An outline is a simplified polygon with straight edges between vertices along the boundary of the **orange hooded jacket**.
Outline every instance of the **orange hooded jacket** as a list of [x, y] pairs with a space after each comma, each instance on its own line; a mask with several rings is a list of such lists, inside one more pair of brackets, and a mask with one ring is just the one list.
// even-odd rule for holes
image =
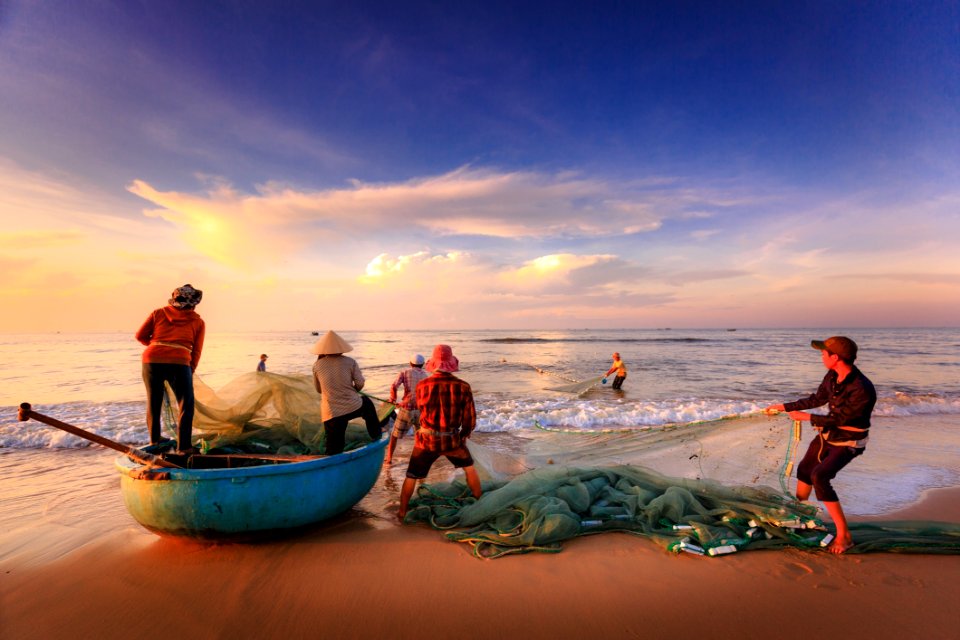
[[205, 334], [205, 324], [201, 317], [193, 310], [182, 310], [168, 305], [151, 313], [136, 334], [136, 339], [148, 347], [143, 351], [142, 363], [188, 364], [194, 372], [197, 368], [201, 355]]

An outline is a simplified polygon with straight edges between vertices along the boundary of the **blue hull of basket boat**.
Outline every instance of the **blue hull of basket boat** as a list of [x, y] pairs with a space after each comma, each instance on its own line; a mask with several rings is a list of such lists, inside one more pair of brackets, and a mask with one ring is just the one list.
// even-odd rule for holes
[[145, 527], [157, 533], [205, 538], [257, 533], [301, 527], [333, 517], [351, 508], [369, 492], [378, 478], [389, 438], [384, 437], [377, 442], [338, 455], [305, 461], [224, 469], [162, 469], [165, 479], [147, 479], [137, 476], [144, 466], [126, 457], [119, 458], [115, 463], [120, 474], [123, 500], [134, 519]]

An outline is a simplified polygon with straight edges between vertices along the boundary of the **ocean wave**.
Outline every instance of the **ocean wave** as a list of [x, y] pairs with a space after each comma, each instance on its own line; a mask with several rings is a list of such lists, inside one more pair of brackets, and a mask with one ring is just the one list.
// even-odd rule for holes
[[[542, 426], [581, 429], [586, 431], [612, 428], [655, 427], [711, 421], [732, 416], [744, 416], [755, 414], [770, 404], [781, 402], [775, 398], [763, 402], [729, 399], [676, 399], [657, 401], [620, 401], [615, 403], [580, 399], [556, 399], [531, 398], [478, 401], [478, 431], [520, 431], [531, 428], [538, 421]], [[960, 398], [927, 394], [915, 395], [899, 393], [879, 399], [873, 415], [877, 417], [904, 417], [930, 415], [960, 415]], [[818, 412], [825, 413], [825, 407]]]
[[477, 342], [485, 343], [508, 344], [575, 343], [615, 343], [619, 344], [636, 343], [702, 343], [757, 342], [750, 338], [719, 339], [688, 337], [667, 338], [665, 337], [639, 338], [626, 337], [622, 338], [596, 337], [570, 338], [515, 337], [479, 338]]
[[744, 401], [686, 400], [647, 402], [600, 403], [590, 401], [562, 400], [547, 401], [532, 398], [527, 400], [515, 399], [491, 403], [478, 403], [478, 430], [487, 432], [520, 431], [534, 428], [536, 423], [546, 427], [557, 427], [590, 430], [613, 428], [648, 427], [692, 423], [714, 420], [734, 415], [746, 415], [760, 411], [765, 405]]
[[874, 415], [889, 417], [900, 417], [926, 415], [960, 414], [960, 398], [954, 398], [943, 397], [936, 394], [910, 394], [898, 392], [893, 397], [880, 399], [874, 411]]
[[[76, 402], [53, 405], [36, 405], [32, 407], [34, 411], [40, 413], [122, 444], [137, 446], [145, 445], [148, 441], [143, 402], [113, 402], [103, 403]], [[0, 410], [0, 448], [85, 448], [93, 444], [87, 440], [34, 420], [23, 422], [17, 421], [17, 407], [5, 407]]]
[[[478, 432], [523, 432], [536, 428], [537, 422], [544, 427], [592, 431], [616, 428], [655, 428], [667, 425], [688, 424], [754, 414], [780, 400], [772, 398], [761, 401], [741, 399], [685, 398], [651, 401], [636, 401], [627, 399], [562, 397], [537, 395], [510, 395], [500, 394], [477, 394]], [[147, 442], [143, 401], [126, 402], [77, 402], [34, 406], [34, 410], [123, 444], [141, 446]], [[82, 448], [90, 446], [91, 442], [35, 421], [17, 422], [16, 407], [1, 407], [0, 412], [0, 448]], [[935, 394], [901, 393], [880, 398], [874, 412], [877, 417], [901, 417], [960, 414], [960, 397], [947, 397]]]

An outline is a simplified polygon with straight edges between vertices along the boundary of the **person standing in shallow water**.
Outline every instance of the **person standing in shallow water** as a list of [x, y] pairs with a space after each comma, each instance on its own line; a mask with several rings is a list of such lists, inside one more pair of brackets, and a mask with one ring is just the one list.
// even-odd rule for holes
[[[416, 388], [418, 383], [430, 375], [423, 369], [425, 360], [421, 354], [415, 354], [409, 361], [410, 366], [399, 373], [391, 386], [389, 401], [397, 406], [397, 416], [388, 446], [385, 463], [391, 464], [397, 442], [412, 426], [415, 430], [419, 425], [419, 411], [416, 407]], [[397, 390], [400, 386], [404, 386], [404, 393], [400, 402], [396, 403]]]
[[604, 383], [610, 374], [616, 372], [616, 375], [611, 388], [615, 390], [620, 390], [627, 375], [626, 367], [617, 351], [612, 354], [613, 362], [612, 366], [604, 375]]
[[[823, 341], [813, 340], [811, 346], [820, 351], [824, 367], [828, 370], [817, 391], [806, 398], [767, 407], [767, 411], [786, 411], [793, 420], [810, 421], [817, 434], [797, 468], [797, 499], [807, 501], [812, 487], [835, 523], [837, 536], [828, 547], [829, 552], [841, 554], [854, 545], [840, 501], [831, 483], [839, 471], [865, 451], [872, 412], [876, 402], [876, 392], [872, 383], [854, 364], [858, 350], [856, 343], [848, 337], [836, 336]], [[829, 403], [829, 413], [825, 415], [810, 414], [802, 410], [818, 407]]]
[[168, 381], [178, 401], [177, 452], [182, 453], [192, 453], [192, 425], [195, 408], [193, 377], [199, 363], [205, 335], [205, 323], [194, 310], [202, 298], [202, 292], [187, 284], [173, 290], [167, 306], [154, 310], [135, 334], [136, 340], [147, 346], [142, 355], [142, 374], [147, 394], [147, 407], [146, 420], [149, 431], [150, 444], [159, 444], [165, 441], [161, 436], [161, 417], [162, 403], [166, 392], [164, 383]]
[[435, 347], [431, 358], [425, 363], [425, 368], [434, 373], [418, 383], [416, 389], [416, 405], [420, 412], [420, 427], [415, 433], [414, 444], [401, 492], [398, 516], [402, 521], [406, 515], [410, 499], [417, 481], [425, 478], [433, 464], [442, 454], [455, 466], [464, 470], [467, 483], [474, 497], [479, 499], [482, 494], [481, 484], [471, 455], [465, 444], [476, 425], [476, 411], [471, 388], [467, 382], [451, 375], [459, 370], [458, 361], [449, 346], [440, 344]]
[[345, 444], [345, 433], [348, 422], [354, 418], [363, 416], [368, 434], [373, 441], [378, 441], [382, 435], [381, 427], [375, 407], [369, 398], [358, 394], [366, 382], [356, 361], [342, 354], [352, 350], [352, 346], [331, 330], [315, 343], [310, 351], [318, 356], [313, 366], [314, 387], [321, 396], [321, 416], [326, 434], [326, 455], [342, 454]]

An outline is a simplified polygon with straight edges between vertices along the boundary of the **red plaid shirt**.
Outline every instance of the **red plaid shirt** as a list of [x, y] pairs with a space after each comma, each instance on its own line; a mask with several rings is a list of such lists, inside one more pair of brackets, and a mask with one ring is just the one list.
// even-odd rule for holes
[[414, 446], [430, 451], [449, 451], [457, 448], [469, 437], [476, 424], [476, 411], [471, 388], [468, 383], [448, 373], [439, 371], [418, 383], [416, 389], [416, 403], [420, 413], [420, 429], [416, 431]]

